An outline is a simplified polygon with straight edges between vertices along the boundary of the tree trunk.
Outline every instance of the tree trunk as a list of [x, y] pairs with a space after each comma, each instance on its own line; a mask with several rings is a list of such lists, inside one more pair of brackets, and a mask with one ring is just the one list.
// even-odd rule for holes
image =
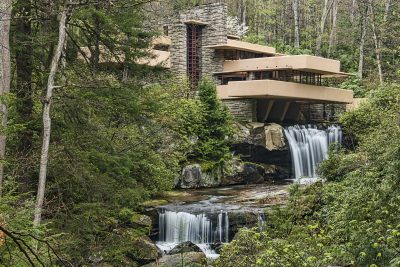
[[324, 32], [326, 20], [330, 10], [332, 7], [334, 0], [325, 0], [322, 14], [320, 24], [319, 34], [316, 43], [316, 55], [320, 55], [321, 53], [322, 40]]
[[357, 77], [361, 79], [363, 77], [363, 73], [364, 55], [364, 50], [365, 38], [368, 26], [368, 12], [366, 11], [363, 18], [361, 25], [361, 34], [359, 50], [359, 58], [358, 73]]
[[337, 22], [338, 4], [338, 0], [333, 0], [332, 13], [332, 24], [330, 36], [329, 41], [328, 55], [329, 57], [336, 44], [336, 34]]
[[[0, 86], [0, 96], [2, 97], [9, 92], [10, 88], [11, 71], [9, 38], [10, 34], [10, 25], [12, 5], [12, 0], [2, 0], [0, 4], [0, 11], [2, 15], [0, 21]], [[6, 104], [2, 101], [0, 102], [1, 122], [0, 145], [0, 197], [2, 194], [2, 188], [4, 177], [4, 168], [3, 161], [5, 156], [6, 140], [6, 136], [5, 131], [7, 124], [7, 120], [8, 110]]]
[[356, 4], [356, 0], [352, 0], [352, 3], [350, 13], [350, 21], [353, 26], [355, 20]]
[[27, 124], [31, 121], [33, 110], [32, 68], [33, 55], [32, 42], [31, 9], [32, 9], [30, 0], [21, 0], [17, 2], [17, 8], [16, 12], [18, 16], [16, 20], [16, 26], [17, 32], [15, 35], [16, 50], [15, 54], [16, 66], [16, 86], [15, 90], [16, 98], [16, 108], [18, 116], [17, 122], [28, 126], [18, 135], [18, 151], [24, 154], [31, 149], [33, 134], [32, 129]]
[[373, 34], [373, 38], [375, 47], [376, 63], [377, 63], [378, 73], [380, 84], [381, 85], [382, 85], [384, 81], [383, 76], [381, 62], [381, 50], [379, 37], [377, 31], [374, 10], [373, 4], [373, 0], [369, 0], [368, 4], [369, 6], [370, 17]]
[[387, 21], [387, 19], [388, 17], [391, 4], [391, 0], [386, 0], [385, 3], [384, 19], [384, 23], [388, 22]]
[[295, 48], [299, 48], [300, 46], [300, 42], [299, 27], [298, 10], [299, 4], [299, 0], [292, 0], [292, 4], [294, 17], [295, 35], [295, 40], [294, 44]]
[[43, 140], [41, 154], [39, 177], [39, 181], [37, 195], [35, 210], [35, 215], [33, 224], [36, 228], [41, 222], [41, 218], [44, 199], [46, 180], [47, 173], [48, 155], [50, 138], [51, 130], [51, 123], [50, 110], [54, 86], [55, 76], [57, 72], [59, 62], [61, 57], [65, 42], [66, 38], [66, 29], [67, 11], [67, 7], [62, 11], [61, 18], [59, 24], [59, 36], [57, 46], [52, 59], [47, 85], [46, 95], [44, 100], [43, 109]]

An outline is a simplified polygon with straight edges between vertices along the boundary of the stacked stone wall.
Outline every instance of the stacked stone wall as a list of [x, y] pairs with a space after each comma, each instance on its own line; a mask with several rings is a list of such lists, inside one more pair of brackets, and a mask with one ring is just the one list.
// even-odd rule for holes
[[301, 105], [300, 109], [302, 113], [305, 120], [312, 123], [315, 122], [327, 122], [325, 121], [334, 122], [338, 122], [339, 118], [339, 115], [345, 112], [346, 110], [346, 105], [344, 104], [310, 104], [306, 103]]
[[233, 100], [223, 100], [223, 102], [228, 108], [231, 113], [236, 120], [244, 122], [254, 122], [257, 120], [256, 117], [256, 108], [257, 104], [256, 100], [252, 99], [237, 99]]
[[227, 43], [226, 25], [227, 9], [226, 3], [213, 3], [211, 4], [198, 6], [186, 11], [181, 11], [173, 16], [176, 18], [172, 20], [169, 26], [169, 31], [172, 42], [170, 50], [171, 54], [171, 69], [180, 76], [185, 76], [187, 72], [187, 30], [185, 22], [192, 20], [206, 23], [206, 25], [202, 26], [201, 63], [201, 74], [203, 77], [208, 76], [212, 76], [213, 73], [223, 71], [223, 64], [224, 60], [223, 53], [210, 48], [204, 47], [207, 46]]

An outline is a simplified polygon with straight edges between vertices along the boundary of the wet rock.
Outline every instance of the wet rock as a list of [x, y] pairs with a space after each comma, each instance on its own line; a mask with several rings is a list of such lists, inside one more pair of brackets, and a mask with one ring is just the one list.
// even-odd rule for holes
[[211, 244], [211, 249], [213, 249], [217, 254], [221, 254], [221, 251], [224, 245], [224, 243], [220, 242], [213, 242], [215, 243]]
[[162, 253], [158, 247], [146, 236], [142, 236], [133, 240], [132, 245], [132, 249], [128, 254], [127, 256], [133, 259], [139, 263], [141, 264], [145, 264], [156, 260], [162, 255]]
[[199, 185], [202, 177], [202, 173], [201, 166], [198, 164], [192, 164], [194, 165], [189, 165], [184, 167], [182, 171], [182, 174], [179, 187], [184, 188], [197, 188]]
[[242, 162], [237, 160], [231, 162], [229, 168], [227, 172], [221, 179], [220, 185], [225, 185], [248, 184], [256, 184], [265, 182], [264, 176], [265, 172], [262, 166], [260, 165], [248, 162]]
[[176, 183], [176, 187], [186, 189], [192, 188], [211, 187], [219, 185], [219, 174], [217, 169], [209, 173], [203, 172], [201, 166], [198, 164], [191, 164], [193, 165], [188, 165], [183, 168], [182, 174], [178, 179]]
[[282, 150], [287, 150], [288, 148], [285, 141], [284, 129], [281, 125], [274, 123], [270, 123], [266, 124], [257, 122], [253, 122], [245, 125], [237, 124], [236, 128], [238, 131], [237, 138], [234, 138], [234, 144], [245, 144], [250, 145], [259, 146], [263, 147], [269, 151]]
[[282, 126], [278, 124], [274, 123], [271, 123], [264, 126], [264, 130], [265, 140], [264, 147], [268, 150], [270, 151], [287, 149], [285, 141], [284, 130]]
[[190, 241], [186, 241], [186, 242], [181, 243], [174, 247], [168, 254], [169, 255], [179, 254], [183, 253], [192, 252], [202, 252], [202, 250], [195, 244]]
[[290, 174], [288, 169], [274, 164], [269, 164], [259, 163], [264, 169], [265, 172], [264, 177], [267, 181], [280, 180], [286, 179], [288, 178]]
[[145, 265], [145, 267], [179, 267], [183, 266], [188, 267], [201, 267], [205, 265], [206, 263], [206, 257], [204, 253], [202, 252], [189, 252], [187, 253], [170, 255], [166, 255], [159, 259], [158, 261]]
[[133, 214], [130, 220], [133, 225], [137, 227], [142, 227], [149, 228], [149, 230], [152, 226], [152, 221], [150, 217], [146, 215], [140, 214]]

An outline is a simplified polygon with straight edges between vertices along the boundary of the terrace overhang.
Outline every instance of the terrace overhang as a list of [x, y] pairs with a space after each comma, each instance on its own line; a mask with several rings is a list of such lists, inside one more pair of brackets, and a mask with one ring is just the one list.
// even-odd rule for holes
[[239, 72], [263, 71], [278, 70], [290, 69], [310, 72], [318, 74], [333, 76], [348, 76], [348, 74], [340, 71], [340, 61], [315, 56], [305, 55], [295, 55], [293, 56], [287, 56], [271, 57], [236, 60], [225, 61], [223, 72], [217, 73], [216, 74]]
[[271, 80], [252, 80], [248, 81], [240, 81], [230, 82], [226, 85], [221, 85], [217, 86], [218, 97], [223, 100], [226, 99], [235, 99], [239, 98], [246, 99], [270, 99], [279, 100], [324, 103], [344, 103], [348, 104], [353, 102], [353, 91], [329, 87], [320, 86], [296, 83]]
[[249, 43], [231, 39], [227, 39], [227, 43], [223, 44], [214, 45], [206, 46], [204, 47], [219, 50], [235, 50], [251, 52], [256, 53], [260, 53], [270, 55], [275, 55], [277, 54], [275, 48], [271, 47], [264, 46], [256, 44]]

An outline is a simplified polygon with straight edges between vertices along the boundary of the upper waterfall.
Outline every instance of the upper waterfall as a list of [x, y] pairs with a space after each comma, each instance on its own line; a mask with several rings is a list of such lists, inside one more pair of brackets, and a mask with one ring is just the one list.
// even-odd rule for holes
[[298, 182], [300, 178], [316, 178], [317, 176], [316, 171], [317, 167], [323, 160], [327, 158], [329, 146], [334, 143], [341, 144], [342, 140], [342, 132], [340, 126], [330, 126], [326, 129], [323, 130], [311, 125], [303, 126], [296, 125], [285, 128], [284, 132], [289, 144], [294, 172], [294, 177]]

